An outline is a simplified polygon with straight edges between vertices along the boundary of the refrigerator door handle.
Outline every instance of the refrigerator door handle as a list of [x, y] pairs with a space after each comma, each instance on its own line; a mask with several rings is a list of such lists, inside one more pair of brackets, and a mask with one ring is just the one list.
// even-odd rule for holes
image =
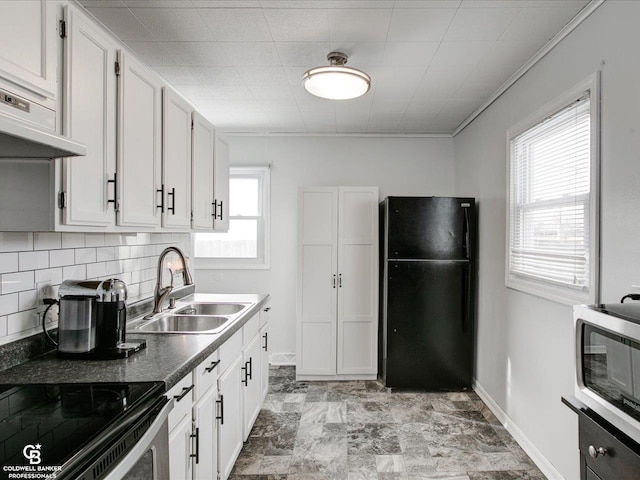
[[469, 309], [471, 290], [471, 265], [467, 263], [464, 267], [464, 273], [462, 293], [462, 331], [466, 330], [467, 322], [469, 315]]
[[467, 207], [464, 207], [464, 224], [463, 228], [464, 246], [463, 244], [465, 258], [470, 260], [470, 227], [468, 209]]

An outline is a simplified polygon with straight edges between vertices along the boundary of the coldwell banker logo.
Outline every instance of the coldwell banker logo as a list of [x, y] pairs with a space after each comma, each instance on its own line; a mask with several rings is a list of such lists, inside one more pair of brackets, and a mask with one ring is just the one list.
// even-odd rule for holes
[[28, 460], [31, 465], [39, 465], [41, 462], [41, 444], [36, 444], [34, 445], [26, 445], [23, 449], [23, 453], [24, 457]]
[[62, 466], [41, 465], [42, 459], [42, 445], [38, 443], [34, 444], [28, 444], [23, 447], [22, 453], [25, 459], [29, 461], [29, 465], [3, 465], [2, 470], [7, 476], [2, 478], [14, 479], [46, 479], [48, 480], [55, 479], [62, 470]]

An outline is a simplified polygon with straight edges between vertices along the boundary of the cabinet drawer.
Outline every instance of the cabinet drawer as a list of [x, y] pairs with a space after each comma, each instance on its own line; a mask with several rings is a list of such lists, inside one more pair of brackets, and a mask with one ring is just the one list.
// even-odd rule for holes
[[174, 400], [174, 406], [169, 415], [168, 420], [168, 428], [170, 432], [182, 419], [186, 415], [191, 415], [191, 410], [193, 402], [193, 389], [194, 387], [192, 373], [189, 373], [173, 387], [167, 392], [167, 397]]
[[249, 344], [255, 336], [259, 333], [260, 325], [259, 315], [255, 315], [242, 327], [243, 337], [243, 345], [245, 346]]
[[222, 344], [219, 349], [219, 357], [220, 363], [218, 367], [218, 371], [220, 375], [226, 371], [236, 357], [241, 353], [243, 344], [242, 339], [242, 329], [236, 332], [233, 336]]
[[193, 373], [194, 379], [195, 389], [194, 389], [196, 401], [200, 400], [212, 385], [216, 384], [219, 370], [218, 367], [219, 363], [219, 351], [217, 350], [195, 368]]
[[[616, 432], [605, 428], [586, 415], [579, 415], [579, 444], [581, 453], [588, 467], [603, 480], [637, 480], [640, 469], [640, 446], [624, 438]], [[589, 446], [606, 449], [606, 455], [599, 455], [594, 459], [589, 455]]]

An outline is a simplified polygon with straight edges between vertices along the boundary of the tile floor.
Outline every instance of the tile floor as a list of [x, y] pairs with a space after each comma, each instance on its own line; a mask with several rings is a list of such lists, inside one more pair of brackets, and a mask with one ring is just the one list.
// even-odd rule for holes
[[270, 373], [270, 390], [262, 410], [232, 472], [231, 480], [381, 480], [404, 479], [411, 480], [434, 479], [461, 480], [544, 480], [543, 475], [474, 392], [438, 393], [387, 393], [380, 383], [372, 381], [332, 382], [296, 382], [294, 367], [272, 367]]

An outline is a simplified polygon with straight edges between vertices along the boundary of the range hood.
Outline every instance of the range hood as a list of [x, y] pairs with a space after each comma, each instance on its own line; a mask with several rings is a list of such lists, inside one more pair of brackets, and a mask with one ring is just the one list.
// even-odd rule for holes
[[87, 152], [86, 146], [71, 140], [66, 137], [11, 119], [0, 114], [0, 158], [6, 158], [51, 159], [63, 157], [84, 156]]

